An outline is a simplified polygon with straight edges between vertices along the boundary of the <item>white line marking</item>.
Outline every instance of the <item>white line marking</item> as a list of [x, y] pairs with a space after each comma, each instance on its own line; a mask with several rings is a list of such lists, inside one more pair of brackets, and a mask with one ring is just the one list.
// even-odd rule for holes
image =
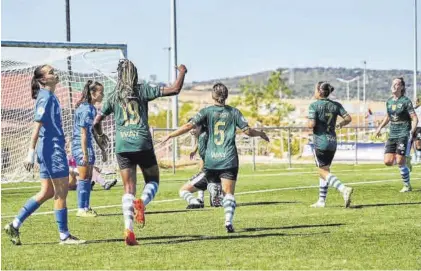
[[[312, 171], [293, 172], [293, 171], [289, 172], [269, 173], [263, 174], [239, 174], [239, 177], [243, 176], [254, 177], [252, 176], [260, 177], [269, 176], [267, 177], [274, 176], [292, 175], [305, 174], [317, 174], [317, 170]], [[24, 187], [15, 187], [1, 188], [1, 191], [15, 190], [26, 189], [31, 189], [40, 188], [40, 186], [26, 186]], [[366, 169], [366, 171], [387, 171], [395, 168], [387, 167], [386, 168], [382, 168]], [[344, 172], [354, 172], [352, 171], [359, 172], [355, 169], [346, 169], [348, 170], [344, 170], [332, 171], [335, 172], [339, 172], [337, 173]], [[170, 179], [165, 179], [165, 181], [173, 181], [180, 180], [180, 178], [168, 178]], [[187, 182], [187, 177], [186, 180]]]
[[[320, 187], [317, 185], [313, 185], [309, 186], [288, 187], [280, 188], [248, 191], [236, 193], [236, 195], [240, 195], [253, 194], [271, 192], [277, 191], [294, 190], [307, 189], [316, 188]], [[348, 185], [372, 184], [379, 183], [384, 183], [391, 182], [402, 181], [402, 179], [394, 179], [390, 180], [383, 180], [371, 181], [359, 182], [345, 183]], [[175, 199], [157, 200], [151, 202], [153, 203], [164, 203], [169, 202], [180, 201], [184, 199], [179, 198]], [[121, 207], [121, 203], [117, 205], [95, 206], [94, 209], [104, 209], [117, 207]], [[37, 215], [42, 215], [53, 214], [55, 211], [48, 211], [44, 212], [37, 212], [32, 214], [32, 216]], [[2, 215], [1, 218], [13, 218], [17, 215]], [[77, 208], [75, 209], [68, 209], [68, 212], [74, 212], [78, 210]], [[412, 180], [421, 180], [421, 178], [412, 178]]]

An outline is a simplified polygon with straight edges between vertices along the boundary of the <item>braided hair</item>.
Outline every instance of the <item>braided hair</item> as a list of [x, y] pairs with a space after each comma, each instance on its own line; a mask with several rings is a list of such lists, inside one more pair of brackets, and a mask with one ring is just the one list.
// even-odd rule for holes
[[326, 98], [334, 91], [334, 87], [329, 83], [326, 81], [319, 81], [317, 84], [317, 89], [319, 92], [321, 97]]
[[118, 76], [117, 83], [114, 91], [109, 98], [116, 104], [120, 104], [124, 109], [130, 100], [136, 99], [140, 101], [144, 99], [143, 98], [138, 83], [138, 75], [136, 66], [128, 59], [120, 59], [117, 70]]
[[213, 87], [212, 98], [216, 101], [221, 104], [224, 104], [226, 100], [228, 97], [228, 90], [226, 86], [224, 84], [220, 83], [216, 83]]

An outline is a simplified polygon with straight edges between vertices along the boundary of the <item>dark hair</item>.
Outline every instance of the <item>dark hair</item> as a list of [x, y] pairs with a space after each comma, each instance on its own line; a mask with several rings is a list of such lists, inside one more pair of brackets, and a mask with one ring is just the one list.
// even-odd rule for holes
[[136, 66], [128, 59], [120, 59], [117, 70], [118, 75], [117, 78], [117, 83], [115, 89], [110, 98], [114, 103], [118, 103], [124, 107], [125, 107], [129, 100], [134, 98], [139, 100], [143, 98], [143, 96], [140, 91], [138, 84], [138, 75]]
[[400, 80], [401, 83], [403, 87], [401, 91], [401, 95], [404, 96], [406, 91], [405, 82], [403, 77], [396, 77], [398, 78], [394, 78]]
[[40, 66], [39, 66], [34, 70], [34, 74], [31, 81], [31, 93], [32, 99], [37, 99], [38, 94], [40, 89], [40, 84], [42, 84], [43, 85], [40, 80], [44, 75], [44, 74], [42, 71], [42, 69], [46, 66], [48, 66], [45, 64]]
[[228, 96], [228, 90], [226, 86], [224, 84], [220, 83], [216, 83], [213, 87], [212, 98], [221, 104], [224, 104]]
[[317, 84], [317, 89], [322, 97], [326, 98], [334, 91], [334, 87], [329, 83], [326, 81], [319, 81]]
[[92, 80], [88, 80], [85, 85], [83, 90], [82, 95], [78, 102], [77, 102], [75, 107], [77, 108], [78, 107], [84, 102], [92, 103], [92, 92], [94, 92], [96, 91], [98, 87], [101, 87], [104, 86], [100, 83], [96, 81], [95, 82]]

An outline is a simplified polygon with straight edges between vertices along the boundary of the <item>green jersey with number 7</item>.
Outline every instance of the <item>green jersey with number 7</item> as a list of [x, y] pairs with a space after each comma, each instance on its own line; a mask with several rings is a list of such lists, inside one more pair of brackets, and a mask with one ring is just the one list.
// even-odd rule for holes
[[313, 129], [313, 141], [315, 149], [324, 150], [328, 150], [335, 151], [337, 146], [335, 127], [338, 114], [343, 118], [349, 114], [346, 111], [340, 103], [333, 101], [327, 98], [322, 98], [312, 103], [309, 107], [309, 114], [308, 116], [309, 120], [313, 120], [317, 123]]

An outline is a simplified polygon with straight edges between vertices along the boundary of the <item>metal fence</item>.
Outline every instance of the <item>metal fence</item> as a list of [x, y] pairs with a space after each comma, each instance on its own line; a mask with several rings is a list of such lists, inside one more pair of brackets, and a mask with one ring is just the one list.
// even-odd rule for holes
[[[239, 157], [241, 167], [250, 167], [253, 171], [269, 167], [280, 168], [292, 168], [302, 164], [309, 164], [314, 163], [314, 158], [312, 154], [312, 129], [305, 127], [267, 127], [258, 129], [267, 132], [270, 139], [269, 143], [259, 138], [251, 138], [241, 133], [237, 133], [236, 141]], [[375, 138], [375, 129], [371, 127], [346, 127], [337, 131], [338, 150], [335, 156], [334, 163], [381, 163], [383, 159], [384, 142], [386, 141], [387, 133], [386, 128], [383, 132], [381, 137]], [[161, 168], [166, 169], [175, 173], [177, 168], [182, 168], [196, 165], [199, 160], [198, 156], [191, 161], [189, 155], [195, 144], [194, 136], [187, 134], [176, 139], [172, 139], [166, 144], [158, 145], [155, 151]], [[162, 141], [165, 136], [175, 129], [152, 129], [152, 134], [155, 145]]]

